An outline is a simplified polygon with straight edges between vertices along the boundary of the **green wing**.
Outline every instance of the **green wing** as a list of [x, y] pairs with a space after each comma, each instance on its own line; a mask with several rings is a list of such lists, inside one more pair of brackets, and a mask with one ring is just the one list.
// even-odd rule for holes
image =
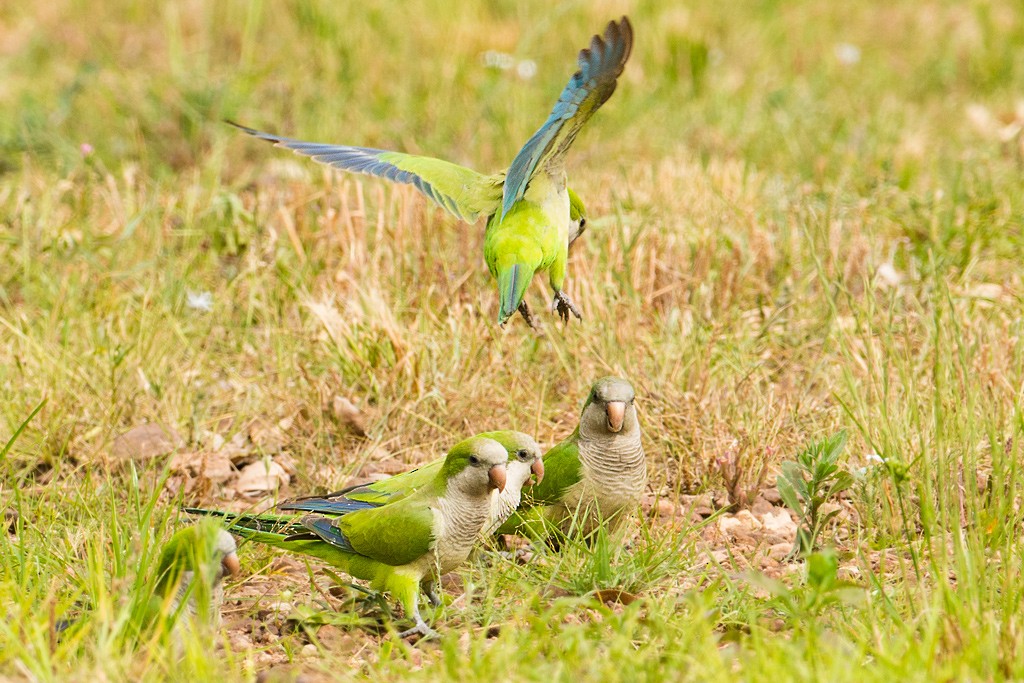
[[408, 564], [428, 553], [434, 544], [434, 516], [425, 496], [417, 495], [381, 507], [355, 512], [336, 519], [325, 518], [343, 534], [355, 552], [383, 563], [394, 566]]
[[543, 457], [545, 475], [542, 482], [532, 487], [528, 492], [524, 490], [524, 500], [522, 507], [554, 504], [560, 502], [566, 490], [582, 479], [582, 466], [580, 461], [578, 443], [579, 436], [578, 428], [572, 435], [549, 450]]
[[[410, 495], [433, 481], [439, 473], [445, 459], [441, 458], [414, 470], [396, 475], [380, 481], [344, 489], [340, 493], [349, 499], [378, 505], [382, 505], [393, 499], [397, 500]], [[330, 498], [333, 494], [324, 497]]]
[[433, 158], [369, 148], [308, 142], [269, 134], [228, 121], [228, 123], [251, 135], [338, 169], [367, 174], [401, 183], [410, 184], [453, 216], [468, 223], [473, 223], [481, 216], [489, 216], [497, 211], [501, 203], [503, 175], [487, 176], [453, 163]]
[[545, 518], [544, 511], [546, 506], [556, 504], [560, 502], [566, 490], [581, 480], [582, 472], [578, 446], [579, 432], [578, 428], [572, 435], [549, 450], [543, 457], [545, 475], [542, 482], [522, 491], [522, 500], [519, 509], [496, 530], [495, 534], [507, 534], [524, 533], [531, 538], [538, 539], [544, 537]]
[[406, 564], [429, 552], [434, 541], [433, 514], [429, 506], [432, 496], [418, 495], [385, 506], [362, 509], [339, 516], [311, 515], [241, 514], [195, 508], [184, 508], [187, 513], [219, 517], [225, 520], [229, 531], [247, 539], [291, 551], [310, 555], [344, 567], [353, 556], [361, 556], [393, 566]]
[[567, 151], [583, 126], [614, 92], [617, 81], [631, 52], [633, 39], [632, 26], [624, 16], [619, 23], [609, 22], [603, 37], [594, 35], [589, 47], [582, 50], [578, 57], [579, 70], [572, 76], [547, 120], [520, 150], [510, 166], [504, 186], [501, 219], [505, 217], [512, 208], [523, 196], [537, 169], [561, 169]]
[[[328, 514], [346, 514], [362, 508], [380, 506], [409, 496], [432, 483], [440, 472], [444, 460], [443, 456], [423, 466], [379, 481], [351, 486], [320, 496], [312, 496], [286, 501], [276, 506], [281, 510], [292, 510]], [[482, 433], [475, 436], [497, 440], [509, 453], [511, 459], [520, 446], [516, 438], [517, 432], [504, 430]]]

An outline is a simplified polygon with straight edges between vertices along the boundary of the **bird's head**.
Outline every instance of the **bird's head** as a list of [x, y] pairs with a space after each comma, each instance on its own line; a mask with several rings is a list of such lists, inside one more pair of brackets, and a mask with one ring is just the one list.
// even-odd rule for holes
[[580, 429], [591, 434], [629, 434], [639, 429], [638, 421], [634, 404], [635, 394], [633, 387], [627, 380], [616, 377], [605, 377], [594, 383], [582, 412]]
[[540, 483], [544, 475], [544, 467], [541, 448], [531, 436], [522, 432], [508, 430], [484, 433], [478, 436], [494, 439], [506, 449], [508, 456], [507, 463], [508, 485], [522, 487], [528, 484], [531, 475], [536, 477], [534, 483]]
[[236, 551], [237, 547], [234, 537], [213, 519], [205, 519], [175, 533], [164, 547], [159, 557], [157, 575], [157, 592], [167, 595], [168, 589], [182, 581], [189, 581], [197, 574], [203, 577], [199, 583], [204, 590], [218, 585], [225, 574], [233, 575], [238, 573], [240, 566]]
[[240, 563], [237, 554], [237, 546], [234, 537], [223, 528], [218, 527], [214, 544], [213, 556], [214, 560], [219, 560], [221, 571], [221, 577], [225, 574], [233, 576], [239, 573], [240, 569]]
[[585, 231], [587, 222], [585, 208], [581, 199], [571, 188], [567, 188], [570, 204], [570, 219], [569, 242], [570, 244]]
[[508, 452], [502, 445], [493, 439], [477, 436], [459, 442], [449, 450], [441, 470], [440, 476], [449, 490], [453, 489], [472, 497], [486, 497], [493, 490], [504, 491], [507, 479], [506, 463], [508, 459]]

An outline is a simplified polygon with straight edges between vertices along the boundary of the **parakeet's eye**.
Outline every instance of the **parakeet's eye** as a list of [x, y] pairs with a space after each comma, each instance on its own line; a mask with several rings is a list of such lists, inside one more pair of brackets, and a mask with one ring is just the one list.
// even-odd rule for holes
[[473, 455], [469, 457], [469, 461], [471, 465], [478, 465], [480, 461], [478, 457], [474, 455]]
[[528, 450], [522, 449], [516, 452], [516, 454], [519, 460], [526, 460], [529, 456]]
[[586, 227], [586, 222], [587, 222], [585, 218], [581, 217], [579, 221], [579, 227], [581, 230]]

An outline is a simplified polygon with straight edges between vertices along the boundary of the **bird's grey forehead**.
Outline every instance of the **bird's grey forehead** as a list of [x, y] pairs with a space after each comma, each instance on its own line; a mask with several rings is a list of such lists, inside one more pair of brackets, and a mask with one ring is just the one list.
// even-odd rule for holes
[[542, 452], [538, 443], [530, 436], [524, 433], [517, 433], [516, 437], [515, 447], [509, 455], [514, 455], [520, 450], [526, 450], [529, 454], [539, 456]]
[[615, 401], [629, 402], [635, 399], [635, 392], [632, 386], [627, 380], [616, 377], [606, 377], [597, 381], [593, 386], [591, 394], [594, 399], [605, 403]]
[[505, 448], [499, 443], [491, 439], [482, 439], [475, 450], [478, 457], [484, 462], [490, 464], [504, 464], [508, 458], [508, 454]]
[[217, 533], [215, 548], [216, 555], [224, 557], [237, 551], [237, 546], [234, 538], [230, 533], [223, 529], [219, 529]]

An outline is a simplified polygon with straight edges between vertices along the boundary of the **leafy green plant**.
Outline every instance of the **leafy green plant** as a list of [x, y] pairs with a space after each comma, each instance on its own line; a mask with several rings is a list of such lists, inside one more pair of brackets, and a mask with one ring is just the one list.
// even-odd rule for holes
[[803, 584], [791, 587], [780, 581], [769, 578], [761, 574], [752, 574], [747, 578], [771, 594], [773, 607], [793, 622], [809, 622], [830, 608], [845, 605], [849, 606], [861, 604], [864, 600], [864, 589], [854, 584], [840, 580], [838, 576], [838, 556], [833, 548], [826, 548], [820, 551], [809, 554], [806, 559], [806, 572]]
[[843, 430], [832, 436], [812, 443], [793, 460], [783, 462], [777, 484], [778, 491], [784, 503], [798, 514], [801, 523], [799, 528], [796, 549], [805, 554], [812, 552], [821, 531], [830, 520], [837, 514], [838, 510], [831, 511], [823, 515], [820, 510], [826, 502], [852, 486], [854, 479], [851, 474], [837, 465], [837, 461], [847, 441], [847, 432]]

